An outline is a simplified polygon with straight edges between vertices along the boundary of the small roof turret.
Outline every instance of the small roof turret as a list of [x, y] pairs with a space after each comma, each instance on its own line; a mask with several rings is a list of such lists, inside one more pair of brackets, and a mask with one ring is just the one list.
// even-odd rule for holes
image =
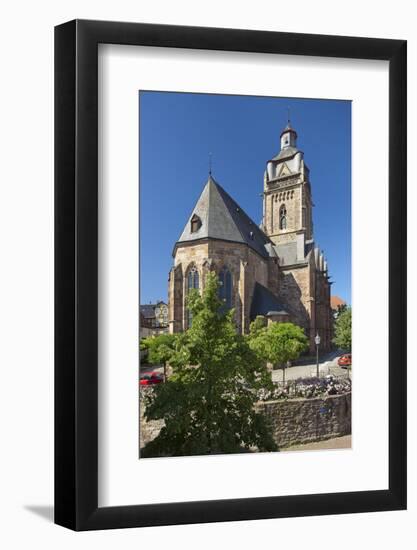
[[295, 138], [297, 138], [297, 133], [295, 129], [291, 126], [290, 122], [288, 122], [286, 126], [282, 131], [280, 135], [280, 137], [282, 137], [284, 133], [291, 133], [295, 134]]
[[281, 141], [281, 151], [290, 148], [296, 149], [297, 133], [292, 127], [290, 123], [290, 121], [289, 120], [287, 126], [283, 129], [280, 135]]

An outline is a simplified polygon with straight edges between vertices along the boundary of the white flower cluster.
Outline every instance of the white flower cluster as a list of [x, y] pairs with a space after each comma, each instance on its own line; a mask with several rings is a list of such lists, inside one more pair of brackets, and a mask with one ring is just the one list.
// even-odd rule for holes
[[330, 375], [323, 378], [307, 378], [287, 381], [285, 384], [277, 384], [272, 391], [264, 388], [258, 391], [258, 400], [263, 401], [294, 398], [305, 398], [322, 397], [330, 395], [336, 395], [351, 392], [351, 380], [348, 378], [337, 378]]

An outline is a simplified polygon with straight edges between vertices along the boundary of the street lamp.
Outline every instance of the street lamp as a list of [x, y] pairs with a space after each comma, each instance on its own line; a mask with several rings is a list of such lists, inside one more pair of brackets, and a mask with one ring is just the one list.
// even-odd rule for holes
[[319, 377], [319, 347], [321, 340], [321, 339], [318, 333], [317, 333], [315, 337], [316, 351], [316, 375], [318, 379]]

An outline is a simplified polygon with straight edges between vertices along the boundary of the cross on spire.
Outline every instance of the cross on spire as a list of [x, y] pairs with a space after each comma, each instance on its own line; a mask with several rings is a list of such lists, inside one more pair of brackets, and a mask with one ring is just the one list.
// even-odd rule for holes
[[213, 153], [209, 152], [209, 174], [211, 177], [212, 173], [212, 154]]
[[287, 121], [289, 125], [290, 123], [290, 107], [287, 107]]

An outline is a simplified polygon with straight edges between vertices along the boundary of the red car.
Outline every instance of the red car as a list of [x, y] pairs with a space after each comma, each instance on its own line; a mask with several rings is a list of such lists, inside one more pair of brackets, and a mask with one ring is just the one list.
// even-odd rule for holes
[[347, 368], [352, 366], [352, 358], [351, 354], [343, 354], [338, 360], [338, 365], [342, 368]]
[[161, 374], [154, 372], [150, 372], [152, 373], [147, 373], [140, 376], [140, 380], [139, 382], [140, 386], [146, 386], [150, 385], [159, 384], [163, 382], [163, 377]]

